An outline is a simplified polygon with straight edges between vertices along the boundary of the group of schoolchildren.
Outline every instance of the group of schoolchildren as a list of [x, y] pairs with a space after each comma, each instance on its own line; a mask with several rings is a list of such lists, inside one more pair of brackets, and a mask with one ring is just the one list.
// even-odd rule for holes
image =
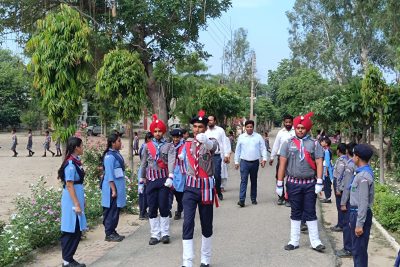
[[[51, 138], [50, 133], [47, 129], [45, 132], [45, 139], [43, 145], [44, 151], [44, 155], [43, 153], [42, 157], [46, 157], [46, 153], [47, 151], [51, 153], [53, 158], [54, 157], [60, 157], [62, 156], [60, 139], [57, 139], [55, 143], [56, 151], [56, 153], [51, 150], [50, 151], [51, 143]], [[12, 157], [17, 157], [19, 153], [17, 151], [18, 139], [16, 134], [16, 130], [17, 129], [13, 128], [11, 133], [12, 135], [11, 151], [13, 151], [13, 153]], [[30, 128], [28, 131], [28, 139], [26, 149], [28, 150], [28, 154], [27, 157], [31, 157], [36, 153], [32, 150], [33, 144], [33, 138], [32, 131]]]
[[[148, 215], [150, 226], [150, 234], [149, 245], [155, 245], [160, 242], [166, 244], [170, 243], [169, 223], [170, 219], [169, 214], [172, 207], [172, 199], [174, 195], [178, 204], [174, 219], [180, 219], [182, 211], [185, 211], [182, 236], [183, 252], [183, 266], [192, 267], [194, 258], [193, 240], [194, 226], [194, 219], [197, 207], [200, 214], [202, 233], [201, 266], [209, 266], [211, 257], [212, 243], [213, 204], [217, 202], [214, 179], [213, 156], [218, 147], [217, 141], [209, 138], [204, 134], [207, 128], [208, 119], [204, 111], [199, 111], [198, 115], [190, 119], [193, 127], [194, 138], [184, 141], [184, 132], [179, 129], [173, 129], [170, 133], [174, 142], [167, 142], [164, 136], [166, 132], [166, 125], [153, 114], [153, 121], [150, 126], [150, 133], [146, 134], [146, 140], [138, 152], [141, 158], [141, 163], [138, 173], [138, 185], [141, 217], [146, 217], [145, 210], [148, 205]], [[61, 204], [62, 210], [61, 228], [62, 234], [61, 241], [63, 266], [85, 267], [85, 264], [77, 262], [73, 257], [77, 249], [82, 233], [87, 227], [85, 212], [83, 183], [85, 174], [81, 163], [80, 156], [83, 152], [82, 140], [77, 137], [68, 138], [66, 156], [58, 172], [59, 177], [63, 183], [64, 187]], [[121, 145], [121, 137], [114, 133], [107, 138], [107, 147], [102, 156], [103, 172], [101, 183], [103, 214], [103, 223], [105, 231], [105, 241], [114, 242], [121, 242], [125, 237], [116, 232], [118, 224], [120, 211], [126, 204], [125, 167], [124, 159], [120, 153]]]

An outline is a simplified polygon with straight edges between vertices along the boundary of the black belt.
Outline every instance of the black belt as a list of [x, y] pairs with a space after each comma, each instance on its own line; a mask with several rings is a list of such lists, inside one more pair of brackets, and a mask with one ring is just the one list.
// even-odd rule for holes
[[[83, 184], [83, 180], [77, 180], [79, 181], [75, 181], [73, 182], [74, 186], [76, 184]], [[66, 184], [67, 183], [64, 183], [63, 188], [65, 188]]]
[[260, 161], [258, 159], [256, 160], [250, 161], [242, 159], [240, 160], [242, 160], [249, 163], [254, 163]]
[[[357, 213], [358, 209], [358, 206], [351, 206], [349, 207], [350, 211], [356, 211]], [[370, 210], [370, 208], [369, 206], [367, 210]]]

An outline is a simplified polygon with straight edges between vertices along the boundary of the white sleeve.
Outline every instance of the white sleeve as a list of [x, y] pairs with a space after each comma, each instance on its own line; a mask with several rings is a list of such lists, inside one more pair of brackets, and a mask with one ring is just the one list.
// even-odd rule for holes
[[225, 136], [226, 150], [225, 148], [226, 153], [229, 153], [229, 156], [231, 154], [232, 150], [230, 141], [228, 137], [226, 136]]
[[282, 131], [279, 131], [274, 142], [273, 149], [272, 147], [271, 155], [270, 159], [273, 160], [277, 154], [279, 150], [280, 146], [281, 132]]

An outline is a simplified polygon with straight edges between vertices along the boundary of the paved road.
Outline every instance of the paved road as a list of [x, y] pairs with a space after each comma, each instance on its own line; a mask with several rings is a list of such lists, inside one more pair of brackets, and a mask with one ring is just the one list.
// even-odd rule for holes
[[[241, 208], [237, 205], [239, 185], [239, 173], [231, 166], [227, 189], [220, 207], [214, 210], [214, 225], [212, 267], [243, 266], [259, 267], [272, 266], [317, 266], [321, 267], [330, 266], [335, 266], [333, 251], [327, 239], [325, 232], [320, 228], [321, 241], [327, 246], [326, 252], [322, 254], [311, 250], [308, 235], [302, 234], [300, 248], [289, 252], [284, 250], [283, 246], [288, 242], [290, 226], [290, 208], [276, 205], [274, 189], [274, 168], [268, 166], [264, 169], [260, 168], [258, 182], [258, 205], [252, 205], [249, 196], [249, 188], [245, 207]], [[178, 221], [171, 220], [171, 244], [159, 244], [152, 246], [148, 246], [149, 232], [149, 224], [145, 224], [134, 233], [112, 249], [103, 257], [90, 266], [126, 266], [135, 267], [158, 266], [174, 267], [181, 266], [182, 260], [182, 245], [181, 241], [182, 227], [182, 220]], [[201, 238], [200, 223], [197, 217], [195, 232], [195, 266], [200, 266], [200, 254]]]

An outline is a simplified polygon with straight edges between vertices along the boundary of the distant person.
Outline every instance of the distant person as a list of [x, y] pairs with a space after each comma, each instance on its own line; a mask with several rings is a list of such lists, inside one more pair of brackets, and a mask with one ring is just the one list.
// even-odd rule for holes
[[[148, 207], [146, 191], [146, 183], [140, 181], [139, 174], [138, 177], [138, 183], [139, 203], [139, 220], [147, 220], [148, 218]], [[150, 132], [149, 132], [145, 134], [144, 142], [139, 150], [139, 154], [140, 162], [142, 159], [144, 146], [149, 142], [150, 142], [153, 137], [152, 133]], [[139, 167], [138, 171], [138, 173], [140, 169]]]
[[85, 202], [84, 185], [83, 185], [85, 173], [82, 167], [80, 157], [83, 153], [83, 144], [81, 139], [76, 137], [69, 137], [67, 144], [66, 156], [58, 172], [58, 176], [61, 180], [63, 184], [63, 188], [61, 202], [61, 229], [62, 233], [61, 238], [62, 257], [63, 261], [62, 267], [85, 267], [86, 265], [77, 262], [73, 257], [81, 239], [82, 231], [87, 230], [87, 225], [85, 213]]
[[135, 155], [139, 155], [139, 140], [138, 133], [136, 132], [134, 132], [133, 147], [133, 148]]
[[235, 167], [236, 171], [240, 166], [240, 171], [241, 181], [240, 186], [239, 201], [237, 204], [241, 207], [245, 206], [246, 193], [247, 189], [248, 178], [250, 175], [251, 187], [251, 192], [250, 196], [252, 204], [255, 205], [257, 204], [257, 177], [259, 166], [260, 164], [263, 169], [267, 161], [267, 153], [264, 140], [260, 134], [254, 132], [254, 120], [247, 120], [245, 123], [245, 133], [241, 134], [238, 139], [236, 148], [235, 153]]
[[32, 151], [33, 142], [32, 138], [33, 140], [32, 135], [32, 131], [30, 128], [28, 131], [28, 140], [26, 150], [27, 148], [29, 155], [28, 153], [28, 157], [32, 157], [33, 156], [35, 152]]
[[120, 210], [126, 206], [125, 164], [123, 156], [119, 153], [122, 146], [120, 136], [116, 134], [111, 134], [107, 139], [107, 147], [103, 154], [104, 177], [102, 183], [102, 195], [101, 202], [103, 209], [103, 223], [105, 230], [105, 241], [112, 242], [120, 242], [126, 237], [118, 234], [116, 230], [119, 222]]
[[18, 144], [18, 142], [16, 134], [16, 130], [17, 129], [13, 128], [11, 133], [12, 135], [12, 140], [11, 149], [14, 153], [15, 154], [11, 157], [17, 157], [18, 153], [17, 154], [16, 148]]
[[334, 142], [338, 144], [341, 143], [341, 134], [340, 130], [336, 130], [334, 137]]
[[270, 143], [268, 131], [267, 130], [264, 134], [264, 139], [265, 145], [267, 152], [271, 153]]
[[54, 152], [50, 150], [51, 142], [51, 138], [50, 134], [48, 130], [46, 130], [45, 135], [45, 142], [43, 144], [44, 149], [44, 153], [42, 157], [46, 157], [46, 151], [48, 151], [53, 154], [52, 155], [54, 158], [55, 154]]
[[350, 224], [352, 243], [352, 251], [354, 266], [357, 267], [368, 267], [368, 246], [373, 215], [372, 212], [372, 207], [374, 199], [374, 174], [372, 169], [369, 164], [369, 161], [373, 154], [372, 148], [366, 144], [360, 144], [354, 147], [354, 154], [353, 159], [356, 166], [357, 166], [356, 173], [351, 184], [350, 195]]
[[[225, 192], [225, 189], [227, 185], [228, 179], [228, 167], [229, 163], [227, 163], [224, 161], [222, 161], [221, 166], [221, 192]], [[227, 146], [226, 147], [226, 152], [229, 153], [229, 158], [232, 152], [231, 145], [231, 143], [228, 137], [226, 136], [225, 135], [226, 142], [225, 142]]]
[[[272, 149], [270, 157], [269, 165], [272, 166], [274, 161], [275, 157], [277, 157], [276, 172], [275, 178], [278, 179], [278, 173], [280, 161], [280, 150], [283, 143], [287, 140], [295, 135], [295, 131], [293, 128], [293, 116], [287, 114], [283, 116], [283, 121], [284, 127], [277, 133]], [[290, 203], [288, 199], [287, 194], [285, 194], [285, 184], [283, 187], [283, 194], [280, 196], [278, 196], [278, 200], [277, 204], [280, 205], [285, 205], [290, 208]]]
[[186, 141], [190, 136], [189, 132], [185, 129], [182, 129], [183, 139]]
[[55, 145], [56, 149], [56, 157], [60, 157], [62, 156], [61, 147], [61, 142], [60, 138], [57, 138]]
[[229, 130], [229, 135], [228, 137], [230, 142], [231, 150], [232, 151], [234, 151], [236, 149], [235, 138], [234, 132], [231, 130], [230, 132]]

